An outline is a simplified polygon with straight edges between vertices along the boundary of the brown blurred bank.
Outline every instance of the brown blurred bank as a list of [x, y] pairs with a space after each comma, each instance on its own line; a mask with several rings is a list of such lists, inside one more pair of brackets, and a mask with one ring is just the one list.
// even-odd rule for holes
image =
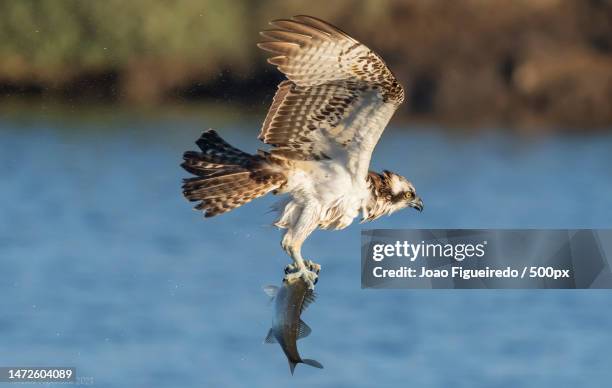
[[264, 60], [255, 45], [268, 20], [306, 13], [325, 19], [339, 26], [380, 53], [407, 88], [409, 99], [400, 114], [409, 119], [428, 120], [457, 125], [494, 125], [581, 130], [596, 128], [612, 128], [612, 0], [455, 0], [305, 1], [117, 0], [95, 1], [61, 0], [0, 1], [0, 104], [8, 99], [51, 99], [73, 103], [106, 102], [122, 104], [153, 104], [199, 101], [227, 101], [233, 104], [260, 105], [273, 94], [280, 76]]

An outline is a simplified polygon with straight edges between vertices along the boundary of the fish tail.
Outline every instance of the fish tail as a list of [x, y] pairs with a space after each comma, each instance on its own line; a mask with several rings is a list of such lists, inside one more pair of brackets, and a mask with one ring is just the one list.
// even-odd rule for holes
[[291, 360], [288, 360], [290, 369], [292, 376], [294, 373], [295, 368], [297, 364], [298, 363], [303, 363], [310, 366], [321, 369], [323, 369], [323, 365], [317, 361], [312, 359], [302, 359], [296, 362], [295, 362]]
[[304, 359], [301, 361], [305, 364], [316, 368], [323, 369], [323, 365], [317, 361], [312, 359]]
[[286, 180], [285, 175], [279, 172], [274, 163], [270, 161], [267, 154], [250, 155], [232, 146], [226, 142], [213, 130], [205, 131], [196, 143], [202, 152], [189, 151], [184, 154], [182, 167], [196, 177], [184, 179], [183, 184], [183, 194], [189, 201], [200, 202], [195, 208], [204, 212], [206, 217], [210, 217], [227, 212], [280, 187]]

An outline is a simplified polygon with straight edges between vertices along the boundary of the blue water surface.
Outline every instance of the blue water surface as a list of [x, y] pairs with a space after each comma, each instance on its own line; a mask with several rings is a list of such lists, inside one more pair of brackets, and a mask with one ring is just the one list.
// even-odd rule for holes
[[257, 148], [258, 121], [232, 117], [216, 121], [202, 116], [121, 114], [81, 115], [73, 111], [58, 115], [8, 115], [0, 121], [0, 366], [49, 365], [75, 366], [88, 383], [101, 387], [469, 387], [609, 387], [612, 380], [612, 292], [606, 291], [360, 290], [360, 229], [371, 228], [612, 228], [612, 137], [608, 134], [548, 136], [526, 139], [500, 131], [450, 135], [438, 128], [392, 126], [383, 136], [373, 158], [373, 169], [388, 169], [410, 177], [426, 204], [424, 213], [407, 210], [366, 225], [356, 224], [341, 232], [316, 232], [304, 247], [304, 255], [323, 264], [318, 290], [319, 298], [302, 317], [313, 329], [312, 335], [299, 343], [302, 355], [322, 362], [324, 371], [299, 364], [293, 377], [279, 346], [262, 344], [273, 314], [261, 286], [279, 283], [288, 259], [279, 247], [280, 232], [270, 225], [274, 216], [266, 212], [275, 198], [263, 198], [223, 216], [206, 220], [181, 197], [180, 182], [186, 175], [179, 167], [182, 152], [192, 148], [201, 130], [213, 124], [229, 142], [252, 152]]

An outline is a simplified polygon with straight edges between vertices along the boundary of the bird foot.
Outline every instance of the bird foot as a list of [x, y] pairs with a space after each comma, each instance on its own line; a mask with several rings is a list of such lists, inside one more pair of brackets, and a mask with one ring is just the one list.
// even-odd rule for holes
[[318, 275], [319, 274], [322, 266], [310, 260], [306, 260], [306, 266], [310, 271], [314, 272]]
[[300, 278], [305, 282], [310, 290], [313, 290], [315, 285], [318, 281], [318, 276], [316, 273], [305, 268], [297, 270], [299, 271], [286, 274], [284, 278], [285, 281], [291, 281]]
[[285, 269], [285, 274], [284, 280], [290, 281], [295, 279], [302, 278], [307, 284], [309, 289], [313, 290], [315, 285], [318, 281], [318, 275], [322, 266], [309, 260], [305, 260], [302, 268], [296, 263], [288, 265]]
[[[316, 273], [317, 275], [319, 274], [322, 266], [310, 260], [305, 260], [304, 262], [305, 268], [311, 271]], [[296, 262], [291, 264], [287, 265], [284, 270], [285, 275], [286, 274], [290, 274], [298, 271], [299, 270], [299, 266]]]

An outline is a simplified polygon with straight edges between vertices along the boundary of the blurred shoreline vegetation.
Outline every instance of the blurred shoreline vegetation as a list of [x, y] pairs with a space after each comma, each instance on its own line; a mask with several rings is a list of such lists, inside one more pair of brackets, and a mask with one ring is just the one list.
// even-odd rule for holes
[[192, 102], [236, 104], [249, 110], [265, 111], [282, 76], [265, 61], [255, 44], [263, 39], [257, 33], [266, 28], [269, 20], [304, 13], [322, 18], [337, 25], [382, 55], [407, 90], [408, 101], [397, 114], [405, 119], [431, 121], [448, 125], [502, 125], [512, 127], [583, 129], [612, 127], [612, 0], [424, 0], [296, 1], [133, 0], [129, 1], [22, 0], [0, 2], [0, 105], [12, 99], [58, 101], [71, 104], [107, 102], [117, 104], [148, 106]]

